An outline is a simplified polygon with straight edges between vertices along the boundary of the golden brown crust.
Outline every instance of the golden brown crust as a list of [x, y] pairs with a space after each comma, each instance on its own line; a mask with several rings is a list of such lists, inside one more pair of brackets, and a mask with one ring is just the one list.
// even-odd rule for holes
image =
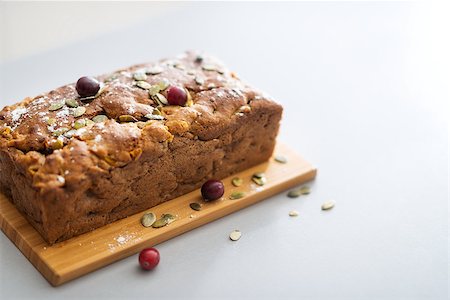
[[[73, 83], [5, 108], [0, 113], [0, 189], [12, 197], [13, 201], [49, 243], [53, 243], [90, 230], [195, 189], [205, 180], [212, 177], [222, 178], [269, 158], [272, 152], [282, 110], [280, 105], [245, 84], [213, 58], [189, 52], [174, 59], [163, 60], [155, 64], [141, 64], [96, 78], [103, 84], [102, 92], [94, 99], [84, 100], [79, 97]], [[154, 97], [154, 92], [143, 88], [158, 85], [164, 87], [171, 85], [186, 88], [191, 99], [186, 106], [161, 105]], [[105, 115], [107, 119], [94, 124], [98, 115]], [[258, 151], [253, 157], [245, 157], [250, 150]], [[65, 103], [60, 109], [54, 103]], [[160, 94], [165, 96], [166, 91], [161, 89]]]

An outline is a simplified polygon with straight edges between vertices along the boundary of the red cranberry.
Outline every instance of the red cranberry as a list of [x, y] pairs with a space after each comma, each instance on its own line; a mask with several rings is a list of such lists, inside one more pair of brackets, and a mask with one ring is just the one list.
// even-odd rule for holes
[[96, 78], [84, 76], [86, 77], [82, 77], [77, 81], [76, 85], [76, 89], [78, 93], [81, 97], [89, 97], [94, 96], [96, 95], [100, 88], [100, 83], [95, 79]]
[[175, 105], [184, 106], [187, 101], [187, 94], [185, 90], [181, 88], [174, 86], [170, 86], [167, 92], [167, 99], [170, 105]]
[[201, 193], [205, 201], [210, 201], [218, 199], [222, 197], [224, 193], [224, 186], [222, 182], [218, 180], [217, 180], [212, 179], [207, 181], [202, 185], [201, 189]]
[[160, 255], [157, 249], [153, 248], [145, 248], [140, 252], [139, 257], [139, 262], [141, 267], [146, 270], [151, 270], [155, 268], [158, 264], [160, 260]]

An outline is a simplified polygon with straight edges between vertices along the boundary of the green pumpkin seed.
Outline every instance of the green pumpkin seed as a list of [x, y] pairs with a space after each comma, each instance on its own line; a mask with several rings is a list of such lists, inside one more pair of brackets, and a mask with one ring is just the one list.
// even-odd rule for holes
[[76, 134], [76, 130], [72, 130], [74, 129], [70, 130], [65, 133], [64, 134], [65, 137], [67, 138], [71, 138]]
[[159, 93], [157, 93], [152, 99], [156, 100], [159, 105], [167, 105], [168, 103], [168, 102], [164, 95], [163, 95]]
[[68, 107], [75, 108], [79, 106], [78, 101], [75, 99], [67, 99], [66, 98], [65, 103]]
[[86, 119], [79, 119], [75, 121], [73, 126], [75, 129], [79, 129], [86, 126]]
[[303, 187], [289, 191], [287, 195], [288, 197], [292, 198], [296, 198], [302, 195], [308, 195], [310, 192], [310, 188], [307, 186], [305, 186]]
[[330, 201], [326, 201], [326, 202], [322, 204], [321, 209], [324, 210], [329, 210], [333, 208], [335, 206], [335, 202], [331, 200]]
[[149, 75], [155, 75], [159, 74], [163, 72], [163, 69], [162, 68], [158, 66], [156, 66], [146, 69], [145, 73]]
[[202, 205], [200, 203], [196, 203], [196, 202], [194, 203], [190, 203], [190, 208], [196, 211], [200, 211], [202, 209]]
[[98, 115], [92, 118], [92, 120], [93, 122], [98, 123], [104, 122], [109, 119], [108, 118], [106, 115]]
[[54, 118], [50, 118], [47, 120], [47, 124], [50, 125], [52, 125], [56, 123], [56, 119]]
[[156, 215], [154, 213], [150, 212], [143, 215], [141, 219], [141, 224], [145, 227], [150, 227], [155, 223], [156, 219]]
[[86, 111], [86, 107], [80, 106], [79, 106], [75, 108], [72, 113], [74, 117], [79, 117], [83, 115]]
[[137, 81], [136, 84], [136, 86], [142, 89], [147, 90], [150, 88], [151, 88], [151, 86], [148, 82], [144, 81]]
[[60, 102], [55, 102], [50, 105], [48, 109], [50, 111], [55, 111], [60, 109], [64, 106], [65, 102], [63, 101], [58, 101]]
[[230, 240], [235, 241], [239, 240], [241, 238], [242, 234], [239, 230], [235, 230], [231, 232], [229, 236]]
[[152, 114], [146, 114], [144, 117], [150, 120], [164, 120], [164, 117], [160, 115]]
[[69, 129], [65, 127], [60, 127], [62, 128], [59, 128], [53, 132], [53, 136], [58, 137], [65, 133], [65, 132], [69, 131]]
[[256, 183], [257, 185], [262, 186], [267, 182], [266, 178], [264, 173], [261, 172], [253, 174], [252, 179], [252, 181]]
[[234, 200], [242, 198], [246, 195], [245, 194], [244, 192], [233, 192], [229, 197], [229, 199]]
[[238, 187], [242, 185], [243, 183], [243, 179], [238, 177], [236, 177], [232, 179], [232, 182], [233, 186]]
[[137, 122], [138, 120], [134, 117], [130, 115], [123, 115], [119, 116], [119, 121], [122, 122]]
[[160, 92], [160, 87], [157, 85], [152, 85], [148, 90], [150, 97], [152, 97], [156, 95], [156, 94]]
[[92, 125], [96, 123], [95, 122], [91, 120], [87, 119], [86, 122], [86, 126]]
[[153, 229], [154, 228], [160, 228], [166, 226], [168, 224], [168, 220], [163, 218], [161, 218], [157, 220], [152, 224]]
[[175, 221], [176, 220], [176, 216], [174, 216], [171, 214], [162, 214], [162, 217], [160, 218], [163, 218], [167, 220], [167, 224], [169, 224]]
[[283, 164], [287, 163], [287, 161], [286, 157], [279, 155], [275, 156], [274, 159], [275, 161]]
[[204, 79], [199, 77], [195, 77], [194, 81], [195, 79], [196, 84], [201, 85], [202, 85], [206, 82], [205, 81]]
[[294, 217], [298, 216], [299, 215], [298, 211], [294, 210], [293, 210], [289, 212], [289, 216]]
[[63, 148], [64, 144], [63, 140], [58, 138], [59, 139], [52, 140], [52, 142], [50, 144], [50, 148], [54, 150], [57, 150]]
[[133, 74], [133, 76], [134, 80], [139, 81], [143, 81], [147, 80], [147, 74], [146, 76], [145, 72], [137, 72]]
[[166, 80], [163, 80], [159, 82], [158, 81], [157, 85], [160, 89], [160, 91], [163, 91], [169, 87], [170, 83]]

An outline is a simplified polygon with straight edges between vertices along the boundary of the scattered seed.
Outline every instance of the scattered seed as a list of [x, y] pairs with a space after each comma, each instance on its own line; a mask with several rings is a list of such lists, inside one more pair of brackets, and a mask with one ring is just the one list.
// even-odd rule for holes
[[92, 120], [93, 122], [98, 123], [104, 122], [109, 119], [108, 118], [106, 115], [98, 115], [92, 118]]
[[333, 208], [335, 206], [335, 202], [331, 200], [330, 201], [326, 201], [326, 202], [322, 204], [321, 209], [324, 210], [329, 210]]
[[79, 106], [75, 108], [72, 113], [74, 117], [79, 117], [81, 116], [86, 112], [86, 108], [82, 106]]
[[160, 228], [166, 226], [168, 223], [167, 219], [163, 218], [161, 218], [157, 220], [152, 224], [153, 229], [154, 228]]
[[66, 98], [65, 103], [68, 107], [75, 108], [79, 106], [78, 101], [75, 99], [67, 99]]
[[153, 66], [155, 67], [148, 68], [145, 72], [146, 74], [151, 75], [155, 75], [159, 74], [163, 72], [163, 69], [162, 68], [158, 66]]
[[239, 230], [235, 230], [231, 232], [229, 236], [230, 240], [235, 241], [239, 240], [241, 238], [242, 234]]
[[230, 194], [229, 199], [234, 200], [242, 198], [246, 195], [245, 194], [244, 192], [234, 192]]
[[163, 214], [162, 217], [163, 218], [167, 220], [167, 224], [169, 224], [175, 221], [176, 220], [176, 216], [175, 216], [171, 214]]
[[200, 211], [202, 209], [202, 205], [200, 203], [196, 203], [196, 202], [194, 203], [190, 203], [190, 208], [196, 211]]
[[304, 186], [300, 188], [300, 191], [302, 195], [306, 195], [310, 194], [310, 187], [308, 186]]
[[290, 198], [296, 198], [302, 195], [308, 195], [310, 192], [310, 188], [308, 186], [304, 186], [304, 187], [299, 188], [289, 191], [287, 195]]
[[64, 106], [65, 102], [61, 101], [60, 102], [56, 102], [51, 104], [49, 107], [49, 111], [55, 111], [60, 109]]
[[146, 76], [145, 72], [137, 72], [133, 74], [133, 76], [134, 80], [139, 81], [145, 81], [147, 78], [147, 74]]
[[236, 187], [238, 187], [242, 185], [243, 183], [243, 179], [238, 177], [236, 177], [232, 179], [232, 184]]
[[278, 155], [274, 157], [274, 159], [275, 161], [283, 164], [287, 163], [287, 161], [286, 157], [285, 157], [281, 155]]
[[84, 119], [79, 119], [75, 121], [73, 126], [75, 129], [79, 129], [86, 126], [86, 120]]
[[150, 227], [155, 223], [156, 219], [156, 217], [154, 213], [150, 212], [143, 215], [141, 219], [141, 224], [145, 227]]
[[262, 186], [267, 182], [266, 178], [264, 173], [258, 172], [260, 173], [255, 173], [252, 177], [252, 181], [256, 183], [257, 185]]
[[123, 115], [119, 116], [119, 121], [122, 122], [137, 122], [138, 120], [134, 117], [130, 115]]
[[144, 81], [137, 81], [136, 84], [136, 86], [142, 89], [147, 90], [151, 88], [151, 86], [148, 82]]
[[289, 216], [294, 217], [298, 216], [299, 215], [298, 211], [294, 210], [293, 210], [289, 212]]

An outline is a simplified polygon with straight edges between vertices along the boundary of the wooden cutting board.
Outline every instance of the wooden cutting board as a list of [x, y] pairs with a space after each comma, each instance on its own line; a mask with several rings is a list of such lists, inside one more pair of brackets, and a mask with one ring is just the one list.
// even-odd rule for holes
[[[294, 186], [313, 179], [316, 174], [316, 169], [310, 164], [286, 146], [279, 143], [275, 151], [274, 155], [282, 155], [288, 159], [286, 164], [276, 162], [273, 158], [269, 161], [230, 177], [223, 180], [225, 187], [225, 193], [222, 199], [208, 203], [203, 202], [198, 190], [161, 204], [146, 211], [155, 213], [157, 217], [164, 213], [170, 213], [178, 216], [176, 221], [162, 228], [146, 228], [141, 225], [140, 220], [143, 213], [139, 213], [115, 222], [93, 231], [57, 244], [50, 246], [42, 239], [40, 235], [16, 209], [4, 195], [0, 193], [0, 219], [1, 229], [36, 268], [52, 285], [56, 286], [138, 252], [144, 248], [152, 246], [248, 206]], [[250, 180], [255, 172], [265, 172], [268, 182], [263, 186], [258, 186]], [[230, 200], [229, 195], [234, 191], [245, 191], [246, 197], [236, 200]], [[244, 185], [235, 188], [231, 183], [231, 179], [236, 176], [244, 179]], [[204, 205], [201, 211], [193, 211], [188, 204], [193, 202], [200, 202]]]

